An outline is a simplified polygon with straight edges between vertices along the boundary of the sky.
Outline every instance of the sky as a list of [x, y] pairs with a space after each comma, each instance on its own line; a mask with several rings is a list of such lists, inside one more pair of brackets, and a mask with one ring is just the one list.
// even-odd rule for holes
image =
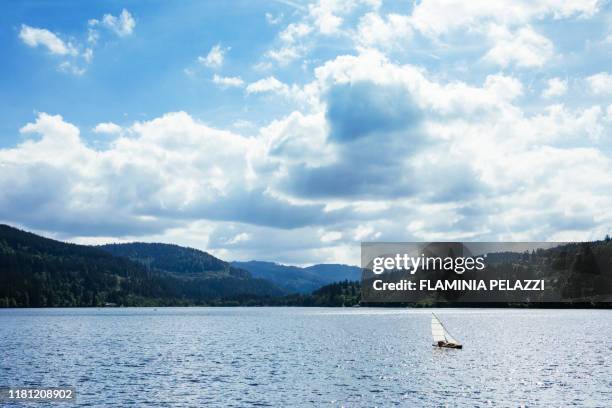
[[58, 239], [85, 244], [138, 241], [175, 243], [205, 250], [225, 260], [263, 260], [300, 265], [328, 262], [358, 264], [361, 241], [566, 241], [599, 239], [612, 231], [612, 5], [604, 0], [467, 1], [453, 0], [395, 1], [368, 0], [188, 1], [63, 1], [8, 1], [0, 22], [0, 221]]

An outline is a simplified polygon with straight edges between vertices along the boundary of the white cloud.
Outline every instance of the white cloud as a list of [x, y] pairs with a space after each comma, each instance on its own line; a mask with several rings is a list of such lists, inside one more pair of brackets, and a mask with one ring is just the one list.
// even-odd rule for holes
[[567, 91], [568, 87], [567, 85], [567, 81], [559, 78], [552, 78], [547, 81], [547, 88], [543, 90], [542, 95], [543, 98], [552, 98], [564, 95]]
[[[21, 128], [22, 135], [38, 134], [41, 138], [31, 137], [12, 149], [0, 149], [0, 163], [4, 164], [0, 177], [0, 188], [8, 193], [0, 196], [0, 217], [38, 229], [63, 231], [65, 235], [131, 236], [159, 234], [170, 228], [185, 228], [191, 222], [205, 221], [250, 224], [282, 229], [326, 224], [337, 215], [332, 211], [324, 211], [324, 205], [296, 203], [267, 191], [269, 175], [276, 165], [265, 158], [266, 149], [262, 141], [211, 128], [196, 121], [185, 112], [169, 113], [152, 121], [136, 122], [104, 149], [98, 150], [85, 144], [80, 137], [78, 128], [64, 121], [62, 117], [41, 113], [35, 121]], [[232, 241], [234, 246], [246, 244], [249, 230], [242, 229], [239, 234], [234, 233], [222, 242]]]
[[484, 43], [492, 43], [492, 47], [486, 54], [484, 59], [503, 67], [512, 65], [523, 68], [542, 67], [554, 56], [554, 45], [552, 41], [534, 30], [531, 25], [545, 19], [559, 20], [572, 18], [581, 19], [592, 18], [600, 9], [604, 2], [597, 0], [576, 0], [572, 1], [556, 0], [518, 0], [510, 2], [497, 1], [428, 0], [416, 3], [409, 17], [412, 28], [433, 39], [440, 45], [440, 40], [452, 42], [457, 41], [456, 47], [461, 48], [464, 36], [456, 36], [461, 32], [471, 37], [476, 34], [484, 36]]
[[328, 131], [324, 114], [320, 113], [305, 115], [296, 110], [283, 119], [273, 121], [266, 126], [260, 129], [260, 135], [267, 148], [267, 154], [269, 158], [274, 159], [278, 158], [291, 163], [308, 163], [314, 166], [329, 164], [335, 157], [334, 148], [326, 143]]
[[134, 30], [136, 23], [129, 10], [123, 9], [119, 16], [114, 16], [111, 14], [106, 14], [102, 17], [101, 24], [103, 25], [112, 31], [117, 35], [121, 37], [127, 36], [132, 34]]
[[198, 61], [202, 64], [210, 68], [219, 68], [223, 65], [225, 52], [228, 50], [223, 48], [218, 44], [213, 46], [209, 52], [205, 57], [202, 56], [198, 57]]
[[600, 73], [587, 77], [586, 80], [591, 89], [592, 92], [599, 95], [607, 95], [612, 94], [612, 74], [605, 72], [600, 72]]
[[105, 123], [100, 123], [96, 125], [93, 129], [94, 134], [95, 133], [102, 134], [112, 134], [112, 135], [121, 133], [122, 129], [121, 126], [118, 125], [112, 122], [103, 122]]
[[88, 20], [87, 34], [87, 43], [74, 45], [61, 39], [58, 35], [46, 29], [36, 28], [23, 24], [19, 33], [19, 36], [24, 43], [32, 47], [41, 45], [47, 48], [51, 53], [70, 58], [61, 62], [58, 66], [59, 71], [69, 73], [75, 75], [83, 75], [86, 71], [86, 65], [90, 64], [93, 60], [94, 50], [100, 39], [100, 33], [97, 27], [101, 25], [109, 29], [119, 36], [122, 37], [132, 34], [135, 26], [135, 21], [129, 12], [124, 8], [120, 15], [116, 17], [110, 14], [105, 14], [101, 21], [97, 19], [92, 19]]
[[[340, 56], [315, 70], [321, 97], [339, 86], [351, 87], [364, 82], [374, 82], [381, 92], [388, 88], [398, 90], [397, 97], [412, 97], [422, 109], [424, 134], [376, 132], [371, 137], [378, 156], [403, 158], [396, 161], [390, 160], [372, 165], [358, 153], [373, 149], [364, 139], [341, 146], [323, 162], [315, 162], [310, 170], [307, 164], [310, 156], [307, 152], [302, 165], [296, 152], [320, 149], [319, 141], [308, 146], [307, 139], [293, 138], [298, 132], [291, 126], [274, 134], [275, 152], [291, 159], [282, 164], [278, 175], [296, 174], [285, 187], [297, 182], [305, 183], [301, 189], [293, 191], [303, 198], [316, 199], [323, 193], [340, 206], [355, 202], [353, 189], [344, 187], [376, 176], [363, 192], [375, 192], [373, 200], [391, 206], [380, 212], [382, 219], [361, 229], [359, 235], [354, 228], [342, 236], [363, 236], [371, 231], [381, 231], [380, 240], [393, 236], [391, 227], [384, 221], [396, 223], [402, 212], [417, 211], [412, 217], [424, 220], [421, 224], [412, 226], [409, 233], [416, 238], [481, 237], [499, 238], [515, 236], [505, 232], [525, 228], [523, 238], [549, 237], [564, 229], [595, 231], [593, 217], [611, 219], [600, 210], [612, 204], [605, 196], [606, 186], [612, 186], [612, 177], [595, 177], [606, 173], [611, 166], [610, 157], [593, 146], [606, 140], [610, 127], [605, 113], [598, 105], [584, 109], [551, 108], [542, 114], [524, 111], [515, 104], [525, 90], [518, 78], [501, 74], [489, 75], [480, 88], [457, 81], [437, 82], [416, 67], [392, 64], [383, 54], [369, 50], [355, 56]], [[578, 195], [587, 194], [596, 204], [584, 209], [589, 216], [578, 216], [579, 210], [566, 210], [582, 204], [566, 196], [568, 189]], [[401, 177], [386, 181], [384, 174], [405, 175], [409, 179], [418, 179], [425, 188], [415, 193], [401, 183]], [[417, 201], [399, 212], [393, 198], [397, 190]], [[547, 221], [529, 229], [521, 219], [526, 213]], [[568, 182], [573, 164], [585, 172], [579, 183]], [[363, 101], [356, 96], [339, 100], [348, 105], [346, 112]], [[518, 211], [499, 218], [494, 206], [501, 206], [506, 211], [520, 207]], [[323, 191], [330, 178], [342, 181]], [[420, 150], [408, 150], [406, 146], [421, 142]], [[476, 206], [478, 210], [463, 211], [464, 206]], [[529, 163], [528, 168], [518, 168], [515, 163]], [[350, 164], [350, 172], [343, 172], [345, 162]], [[386, 152], [383, 140], [394, 149]], [[367, 124], [370, 118], [357, 118]], [[330, 146], [329, 140], [324, 139], [323, 146]], [[547, 202], [548, 208], [541, 208], [541, 202]], [[432, 206], [426, 205], [431, 196]], [[436, 191], [440, 183], [445, 187]], [[440, 218], [448, 221], [436, 223]]]
[[[323, 93], [335, 84], [346, 84], [370, 81], [376, 84], [393, 88], [404, 89], [412, 94], [417, 104], [424, 109], [430, 109], [439, 114], [447, 115], [470, 114], [477, 112], [497, 112], [508, 107], [508, 102], [522, 92], [522, 86], [518, 80], [502, 75], [494, 75], [486, 78], [487, 84], [483, 87], [472, 86], [460, 81], [438, 82], [428, 80], [423, 71], [419, 67], [411, 65], [398, 65], [391, 63], [387, 57], [379, 51], [364, 49], [356, 56], [343, 55], [332, 60], [315, 69], [315, 74], [318, 90]], [[507, 88], [509, 93], [499, 92]]]
[[[611, 157], [596, 146], [607, 143], [611, 124], [606, 111], [598, 106], [571, 109], [558, 104], [540, 112], [525, 111], [516, 105], [525, 88], [517, 78], [506, 74], [488, 75], [480, 85], [441, 79], [414, 66], [394, 64], [380, 52], [364, 49], [357, 55], [342, 55], [315, 69], [315, 80], [305, 87], [319, 103], [311, 105], [314, 112], [296, 111], [261, 128], [256, 137], [249, 137], [208, 127], [185, 113], [174, 113], [128, 126], [105, 150], [96, 150], [81, 141], [78, 129], [58, 116], [40, 114], [36, 121], [21, 128], [24, 135], [39, 133], [40, 139], [29, 139], [12, 149], [0, 149], [0, 189], [10, 192], [0, 197], [0, 215], [25, 225], [80, 235], [168, 237], [195, 236], [202, 230], [209, 249], [231, 245], [231, 256], [311, 262], [352, 258], [350, 250], [362, 239], [545, 239], [562, 234], [599, 234], [599, 226], [612, 222], [607, 210], [612, 204], [608, 193], [612, 187]], [[371, 84], [369, 96], [380, 98], [383, 91], [395, 90], [380, 100], [395, 106], [403, 99], [413, 100], [418, 113], [416, 127], [396, 132], [379, 124], [372, 134], [346, 144], [330, 139], [329, 103], [342, 104], [350, 113], [364, 100], [349, 97], [329, 100], [335, 89], [352, 89], [362, 83]], [[285, 92], [289, 87], [271, 76], [250, 85], [250, 92]], [[366, 199], [351, 191], [352, 183], [367, 180], [366, 189], [377, 192]], [[311, 192], [327, 183], [326, 198]], [[302, 182], [305, 187], [297, 192], [291, 180]], [[371, 161], [374, 146], [378, 156], [389, 160]], [[95, 128], [117, 130], [110, 122]], [[330, 167], [330, 177], [320, 172]]]
[[51, 115], [41, 112], [34, 123], [28, 123], [19, 130], [22, 135], [39, 134], [43, 137], [39, 141], [27, 140], [14, 149], [4, 149], [0, 151], [3, 161], [10, 163], [29, 163], [34, 162], [55, 163], [62, 166], [71, 166], [89, 159], [92, 155], [86, 147], [81, 144], [79, 128], [64, 121], [61, 115]]
[[[306, 11], [299, 21], [289, 23], [278, 35], [278, 44], [264, 55], [282, 66], [286, 65], [306, 55], [313, 47], [317, 36], [336, 36], [340, 37], [352, 35], [349, 30], [342, 29], [342, 25], [346, 16], [351, 14], [359, 6], [364, 6], [370, 9], [378, 9], [380, 5], [380, 0], [316, 0], [305, 8], [299, 7], [299, 11]], [[272, 64], [263, 62], [256, 65], [260, 68], [270, 68]]]
[[238, 234], [229, 240], [228, 239], [227, 244], [232, 245], [239, 244], [237, 243], [248, 241], [252, 238], [251, 237], [249, 233], [244, 232]]
[[320, 0], [319, 2], [309, 5], [309, 13], [314, 22], [317, 26], [319, 31], [323, 34], [332, 34], [338, 31], [343, 21], [343, 19], [338, 15], [345, 10], [350, 8], [354, 4], [351, 1], [345, 2], [334, 0]]
[[511, 100], [523, 94], [523, 85], [518, 79], [500, 74], [495, 75], [488, 75], [485, 80], [484, 88], [495, 93], [500, 100]]
[[[27, 124], [20, 131], [25, 135], [36, 133], [42, 135], [39, 140], [29, 139], [13, 149], [0, 149], [0, 162], [6, 163], [6, 169], [0, 177], [0, 186], [4, 190], [11, 184], [11, 194], [0, 197], [0, 213], [17, 221], [22, 217], [34, 223], [50, 219], [59, 224], [65, 221], [65, 228], [76, 228], [82, 234], [94, 234], [102, 228], [122, 228], [116, 222], [124, 222], [127, 230], [132, 226], [137, 230], [141, 227], [162, 229], [169, 223], [163, 220], [165, 212], [195, 211], [195, 207], [204, 206], [212, 199], [230, 193], [229, 187], [235, 185], [246, 186], [250, 141], [230, 133], [212, 129], [200, 124], [184, 113], [169, 114], [148, 122], [137, 122], [128, 130], [129, 137], [120, 137], [114, 140], [108, 149], [99, 151], [85, 145], [76, 127], [64, 121], [62, 117], [41, 113], [34, 123]], [[117, 130], [109, 123], [96, 127], [100, 130]], [[117, 221], [104, 221], [104, 214], [113, 213]], [[45, 176], [45, 190], [35, 186]], [[64, 215], [52, 215], [47, 211], [56, 211], [64, 208]], [[15, 206], [19, 202], [24, 206], [21, 210]], [[31, 196], [32, 191], [38, 191], [37, 196]], [[90, 228], [83, 226], [92, 223]]]
[[75, 55], [78, 53], [74, 46], [70, 43], [66, 43], [55, 34], [46, 29], [37, 28], [22, 24], [19, 36], [24, 43], [31, 47], [35, 47], [39, 45], [46, 47], [52, 54], [63, 55]]
[[267, 57], [277, 62], [279, 65], [284, 66], [295, 60], [299, 58], [305, 53], [306, 47], [294, 45], [287, 45], [277, 49], [268, 51], [266, 54]]
[[515, 32], [511, 32], [506, 28], [502, 26], [493, 26], [489, 34], [495, 45], [485, 55], [484, 59], [504, 67], [514, 64], [518, 67], [528, 68], [529, 67], [541, 67], [554, 55], [554, 48], [553, 44], [550, 40], [534, 31], [531, 27], [524, 27]]
[[346, 17], [355, 11], [358, 7], [363, 6], [369, 9], [377, 10], [381, 5], [381, 0], [317, 0], [307, 6], [307, 12], [303, 17], [303, 21], [313, 26], [318, 34], [328, 36], [342, 34], [342, 26]]
[[246, 90], [248, 94], [259, 93], [266, 93], [270, 92], [277, 93], [289, 93], [289, 87], [274, 77], [271, 76], [252, 83], [247, 86]]
[[343, 235], [341, 232], [337, 231], [320, 231], [320, 236], [321, 242], [326, 243], [337, 241], [341, 239]]
[[385, 49], [390, 49], [398, 47], [406, 47], [412, 36], [412, 31], [409, 18], [410, 17], [398, 14], [390, 14], [383, 18], [377, 13], [371, 12], [363, 16], [360, 21], [358, 28], [357, 41], [365, 46], [375, 47]]
[[[51, 54], [67, 57], [71, 58], [62, 62], [56, 67], [59, 71], [79, 76], [85, 73], [86, 69], [77, 62], [77, 58], [79, 55], [77, 48], [69, 42], [65, 42], [55, 34], [46, 29], [34, 28], [26, 25], [22, 25], [19, 36], [23, 42], [29, 46], [34, 47], [40, 45], [48, 49]], [[93, 59], [93, 50], [87, 49], [83, 54], [83, 59], [87, 64]]]
[[[0, 198], [0, 217], [68, 233], [73, 231], [110, 236], [165, 236], [179, 242], [183, 235], [196, 242], [200, 230], [209, 249], [231, 245], [231, 256], [310, 262], [344, 259], [356, 263], [349, 255], [359, 240], [473, 239], [477, 240], [546, 239], [595, 235], [611, 224], [612, 159], [609, 148], [612, 129], [612, 105], [575, 99], [566, 105], [531, 99], [542, 84], [541, 98], [554, 98], [567, 93], [567, 81], [553, 77], [563, 70], [547, 70], [555, 56], [552, 41], [534, 30], [541, 18], [589, 17], [594, 12], [585, 1], [559, 2], [548, 0], [544, 3], [512, 2], [503, 10], [496, 1], [473, 5], [469, 2], [446, 3], [437, 27], [413, 15], [362, 13], [349, 15], [342, 9], [331, 9], [331, 19], [318, 21], [308, 10], [296, 11], [297, 20], [282, 29], [267, 59], [286, 62], [308, 53], [323, 34], [325, 44], [356, 45], [354, 50], [324, 60], [331, 48], [310, 58], [300, 79], [275, 73], [248, 84], [239, 77], [212, 75], [213, 84], [245, 88], [245, 94], [273, 93], [288, 104], [286, 116], [267, 119], [248, 116], [248, 123], [237, 117], [233, 132], [211, 128], [182, 111], [121, 127], [110, 122], [97, 125], [94, 131], [115, 134], [108, 146], [100, 150], [81, 141], [78, 129], [57, 116], [42, 115], [21, 130], [28, 139], [13, 149], [0, 149], [0, 190], [9, 192]], [[402, 47], [408, 41], [439, 47], [442, 60], [422, 66], [418, 54], [409, 65], [403, 55], [384, 53]], [[590, 90], [603, 96], [611, 92], [610, 74], [603, 72], [584, 79]], [[105, 227], [110, 212], [121, 222]], [[515, 69], [543, 67], [536, 75]], [[218, 67], [223, 65], [223, 50], [218, 44]], [[420, 9], [438, 1], [416, 3], [415, 12]], [[484, 53], [493, 65], [478, 63]], [[426, 39], [423, 34], [444, 38]]]
[[296, 42], [299, 39], [307, 35], [312, 32], [313, 28], [307, 24], [303, 23], [292, 23], [287, 26], [279, 35], [279, 37], [283, 42], [291, 44]]
[[304, 38], [310, 34], [313, 30], [312, 26], [303, 22], [298, 23], [292, 23], [279, 33], [279, 39], [282, 45], [275, 49], [269, 50], [265, 55], [269, 58], [275, 61], [280, 65], [283, 66], [301, 57], [307, 48], [302, 42]]
[[549, 17], [560, 19], [574, 17], [590, 17], [597, 13], [600, 7], [600, 0], [575, 0], [571, 1], [559, 0], [517, 0], [509, 2], [496, 1], [430, 0], [417, 3], [411, 15], [412, 26], [426, 35], [439, 36], [454, 30], [464, 28], [472, 30], [479, 30], [488, 23], [507, 26], [528, 25], [531, 21]]
[[355, 229], [353, 239], [356, 241], [364, 241], [368, 239], [369, 238], [376, 238], [376, 234], [374, 228], [371, 226], [362, 225], [358, 225]]
[[223, 77], [216, 74], [213, 77], [213, 82], [218, 85], [222, 87], [241, 87], [244, 85], [244, 81], [239, 77]]
[[585, 140], [598, 141], [605, 137], [605, 130], [603, 122], [604, 117], [602, 108], [598, 106], [593, 106], [581, 109], [571, 110], [561, 104], [557, 104], [546, 107], [544, 112], [536, 114], [530, 118], [522, 120], [519, 126], [524, 126], [523, 141], [533, 143], [540, 141], [552, 144], [558, 143], [585, 144]]

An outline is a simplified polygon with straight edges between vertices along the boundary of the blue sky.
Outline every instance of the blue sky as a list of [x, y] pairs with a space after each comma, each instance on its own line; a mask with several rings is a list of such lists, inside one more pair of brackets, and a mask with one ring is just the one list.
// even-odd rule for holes
[[360, 240], [573, 240], [599, 238], [612, 229], [611, 125], [612, 121], [612, 8], [608, 1], [453, 1], [318, 0], [314, 1], [106, 2], [12, 2], [0, 18], [0, 48], [4, 56], [0, 75], [0, 220], [62, 239], [86, 243], [134, 240], [172, 242], [208, 250], [225, 259], [258, 259], [300, 264], [323, 262], [357, 263]]

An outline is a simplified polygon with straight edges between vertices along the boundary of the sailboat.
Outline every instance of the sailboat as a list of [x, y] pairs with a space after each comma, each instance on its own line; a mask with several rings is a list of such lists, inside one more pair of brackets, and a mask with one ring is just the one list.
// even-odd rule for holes
[[434, 343], [433, 344], [434, 347], [447, 348], [462, 349], [462, 344], [461, 344], [451, 336], [451, 335], [446, 329], [436, 315], [432, 313], [431, 326], [432, 334]]

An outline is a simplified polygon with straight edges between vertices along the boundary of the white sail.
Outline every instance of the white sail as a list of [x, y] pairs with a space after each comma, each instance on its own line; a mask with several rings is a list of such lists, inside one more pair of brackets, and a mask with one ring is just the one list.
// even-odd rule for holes
[[444, 328], [441, 323], [437, 318], [436, 316], [432, 314], [431, 325], [432, 334], [434, 343], [438, 343], [440, 341], [446, 341], [445, 331]]
[[440, 341], [455, 344], [461, 344], [456, 340], [455, 340], [445, 328], [435, 314], [432, 313], [431, 325], [433, 340], [436, 345]]

